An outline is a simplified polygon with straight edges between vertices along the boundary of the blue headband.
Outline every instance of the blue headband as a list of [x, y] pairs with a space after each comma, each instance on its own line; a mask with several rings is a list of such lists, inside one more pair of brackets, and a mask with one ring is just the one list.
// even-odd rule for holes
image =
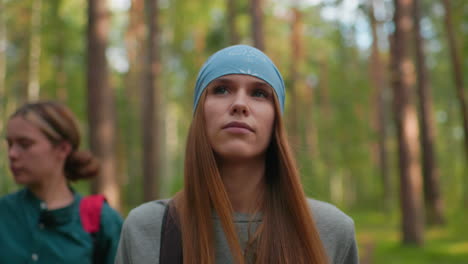
[[245, 45], [234, 45], [221, 50], [210, 56], [201, 69], [198, 75], [195, 90], [194, 106], [193, 107], [194, 111], [195, 111], [202, 93], [211, 82], [219, 77], [231, 74], [240, 74], [249, 75], [260, 79], [266, 82], [272, 87], [276, 94], [280, 104], [280, 108], [282, 113], [284, 112], [285, 88], [283, 79], [279, 71], [271, 60], [261, 51], [255, 48]]

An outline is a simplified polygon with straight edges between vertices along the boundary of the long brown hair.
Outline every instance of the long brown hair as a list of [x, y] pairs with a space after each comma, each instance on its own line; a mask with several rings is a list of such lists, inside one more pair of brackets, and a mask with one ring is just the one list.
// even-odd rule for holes
[[[305, 196], [301, 183], [295, 160], [289, 146], [279, 107], [278, 101], [275, 96], [275, 121], [272, 139], [266, 154], [266, 171], [265, 175], [266, 191], [263, 201], [259, 208], [263, 216], [262, 222], [248, 244], [246, 256], [252, 256], [252, 261], [259, 264], [282, 263], [308, 263], [321, 264], [328, 263], [328, 259], [321, 241]], [[187, 142], [185, 158], [184, 179], [184, 188], [174, 199], [181, 226], [184, 264], [215, 264], [215, 248], [212, 215], [213, 208], [219, 217], [235, 263], [245, 263], [244, 253], [241, 248], [233, 220], [233, 210], [219, 172], [213, 151], [208, 141], [205, 128], [204, 105], [206, 90], [200, 100], [190, 127]]]

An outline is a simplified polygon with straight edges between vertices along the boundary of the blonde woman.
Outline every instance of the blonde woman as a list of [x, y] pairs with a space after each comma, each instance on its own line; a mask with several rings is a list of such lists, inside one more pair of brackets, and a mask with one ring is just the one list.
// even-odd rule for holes
[[170, 200], [163, 200], [146, 203], [131, 211], [124, 225], [117, 255], [117, 263], [194, 263], [260, 263], [264, 264], [279, 263], [358, 263], [353, 220], [330, 204], [307, 198], [304, 193], [297, 168], [286, 137], [282, 113], [284, 109], [285, 89], [282, 77], [275, 65], [264, 53], [250, 46], [238, 45], [220, 50], [209, 58], [200, 71], [195, 88], [194, 113], [186, 145], [184, 188]]

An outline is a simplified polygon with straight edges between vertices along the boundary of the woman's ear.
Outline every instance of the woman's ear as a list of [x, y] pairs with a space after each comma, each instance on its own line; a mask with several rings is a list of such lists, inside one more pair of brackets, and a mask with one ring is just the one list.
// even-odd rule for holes
[[59, 157], [64, 159], [65, 160], [71, 152], [72, 148], [70, 143], [66, 141], [61, 141], [56, 145], [56, 149], [59, 156]]

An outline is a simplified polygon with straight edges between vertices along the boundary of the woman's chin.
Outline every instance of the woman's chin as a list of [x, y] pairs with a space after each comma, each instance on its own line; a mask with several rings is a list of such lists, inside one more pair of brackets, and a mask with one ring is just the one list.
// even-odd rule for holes
[[28, 185], [29, 183], [29, 181], [24, 179], [18, 178], [14, 178], [16, 184], [21, 185]]
[[259, 156], [256, 152], [250, 151], [243, 149], [224, 149], [224, 150], [217, 152], [215, 151], [217, 157], [223, 160], [228, 161], [236, 161], [247, 160], [252, 159]]
[[23, 185], [28, 185], [31, 181], [30, 177], [29, 177], [23, 173], [16, 173], [18, 174], [13, 174], [13, 177], [16, 184]]

